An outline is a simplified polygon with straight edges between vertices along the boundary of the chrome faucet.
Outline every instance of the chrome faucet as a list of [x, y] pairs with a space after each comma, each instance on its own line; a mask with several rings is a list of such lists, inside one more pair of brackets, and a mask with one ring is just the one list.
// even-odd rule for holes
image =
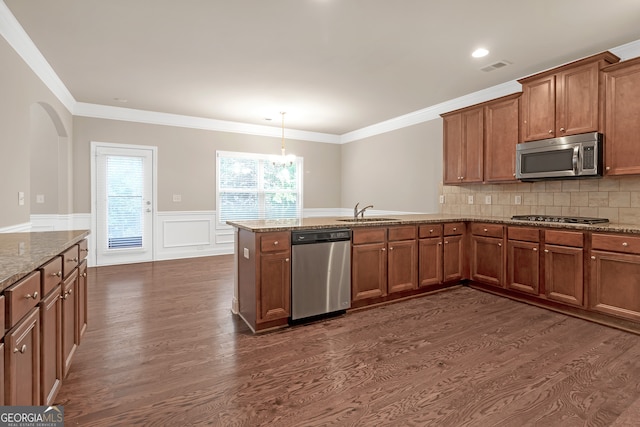
[[354, 211], [354, 219], [357, 219], [359, 215], [362, 219], [364, 217], [364, 213], [367, 209], [372, 208], [373, 208], [373, 205], [369, 205], [365, 207], [360, 210], [358, 210], [359, 202], [355, 204]]

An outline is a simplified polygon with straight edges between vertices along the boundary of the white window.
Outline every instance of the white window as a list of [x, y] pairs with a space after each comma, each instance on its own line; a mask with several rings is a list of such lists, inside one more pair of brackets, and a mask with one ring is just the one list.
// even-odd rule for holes
[[228, 220], [240, 220], [294, 218], [301, 216], [302, 208], [302, 184], [303, 158], [295, 157], [292, 162], [282, 163], [279, 156], [249, 153], [217, 151], [216, 155], [217, 159], [216, 177], [217, 183], [216, 200], [218, 222], [224, 223]]

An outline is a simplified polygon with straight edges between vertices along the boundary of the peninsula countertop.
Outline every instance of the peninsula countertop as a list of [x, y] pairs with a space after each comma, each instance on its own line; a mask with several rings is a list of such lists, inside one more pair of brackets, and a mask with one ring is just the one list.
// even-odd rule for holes
[[3, 290], [21, 278], [25, 276], [68, 248], [82, 240], [89, 235], [89, 230], [70, 230], [64, 231], [25, 232], [17, 233], [0, 233], [0, 289]]
[[[422, 224], [452, 222], [479, 222], [550, 228], [573, 229], [587, 231], [640, 234], [640, 224], [603, 223], [591, 225], [587, 224], [561, 223], [516, 220], [506, 217], [489, 217], [462, 215], [434, 214], [411, 214], [407, 215], [386, 215], [381, 218], [388, 218], [388, 220], [378, 221], [358, 221], [350, 217], [313, 217], [282, 219], [235, 221], [226, 221], [231, 226], [253, 232], [265, 232], [295, 230], [307, 230], [329, 228], [346, 228], [388, 226], [410, 224]], [[368, 218], [377, 218], [375, 215]]]

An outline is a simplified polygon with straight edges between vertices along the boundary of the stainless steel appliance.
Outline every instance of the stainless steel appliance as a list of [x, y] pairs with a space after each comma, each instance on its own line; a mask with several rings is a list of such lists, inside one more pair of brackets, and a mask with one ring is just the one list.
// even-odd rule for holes
[[580, 217], [557, 216], [543, 215], [516, 215], [512, 216], [512, 220], [522, 220], [527, 221], [546, 222], [565, 223], [582, 224], [590, 224], [607, 223], [610, 221], [606, 218]]
[[322, 230], [292, 231], [291, 321], [336, 312], [342, 312], [351, 306], [351, 264], [350, 247], [351, 231], [347, 229], [320, 229]]
[[516, 178], [525, 181], [532, 181], [546, 179], [562, 179], [584, 177], [597, 177], [603, 175], [603, 135], [599, 133], [589, 133], [516, 144]]

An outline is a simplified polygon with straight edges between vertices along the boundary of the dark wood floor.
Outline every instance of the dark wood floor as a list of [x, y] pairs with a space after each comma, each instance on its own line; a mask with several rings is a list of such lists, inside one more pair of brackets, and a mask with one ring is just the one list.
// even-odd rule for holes
[[637, 426], [640, 422], [640, 337], [634, 335], [464, 287], [307, 325], [256, 336], [230, 311], [232, 292], [232, 257], [214, 257], [90, 269], [89, 327], [57, 399], [64, 407], [66, 425], [114, 426], [119, 425], [177, 426], [198, 425], [243, 426], [269, 425], [276, 426], [525, 426]]

